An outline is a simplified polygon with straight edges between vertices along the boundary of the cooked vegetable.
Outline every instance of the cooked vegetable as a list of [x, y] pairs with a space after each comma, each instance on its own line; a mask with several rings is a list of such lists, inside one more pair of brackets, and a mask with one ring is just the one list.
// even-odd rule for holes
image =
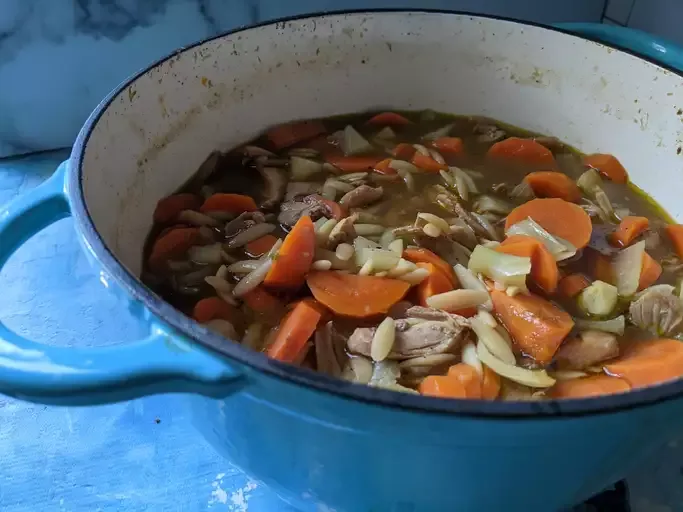
[[555, 399], [566, 399], [571, 398], [575, 399], [593, 397], [630, 391], [631, 387], [625, 380], [619, 378], [606, 375], [594, 375], [589, 377], [575, 379], [558, 381], [549, 391], [549, 396]]
[[499, 246], [494, 249], [495, 251], [522, 257], [530, 258], [531, 262], [531, 271], [530, 275], [532, 280], [547, 293], [554, 293], [557, 289], [559, 278], [559, 271], [555, 259], [545, 245], [534, 238], [522, 235], [514, 235], [503, 241]]
[[246, 253], [251, 257], [257, 258], [267, 253], [275, 244], [279, 239], [269, 233], [246, 244], [245, 249]]
[[160, 235], [155, 241], [152, 247], [148, 262], [149, 268], [160, 270], [167, 261], [171, 259], [181, 257], [194, 245], [201, 242], [202, 237], [199, 228], [174, 228]]
[[643, 234], [649, 228], [649, 221], [646, 217], [632, 216], [626, 216], [621, 221], [616, 230], [610, 236], [610, 242], [617, 247], [626, 247], [632, 244], [634, 240]]
[[258, 209], [254, 200], [249, 196], [240, 194], [224, 193], [218, 193], [207, 198], [201, 206], [200, 211], [205, 213], [210, 212], [227, 212], [235, 215], [245, 212], [252, 212]]
[[559, 284], [559, 293], [565, 297], [572, 298], [578, 295], [583, 290], [591, 284], [591, 282], [587, 277], [582, 274], [571, 274], [560, 279]]
[[613, 272], [614, 280], [620, 296], [629, 297], [633, 295], [638, 290], [641, 272], [644, 263], [645, 247], [644, 240], [620, 251], [615, 258], [613, 262]]
[[[489, 295], [487, 291], [475, 290], [459, 289], [457, 290], [443, 291], [437, 294], [430, 294], [425, 301], [425, 305], [432, 308], [439, 309], [453, 313], [457, 313], [463, 316], [471, 316], [471, 309], [485, 304], [489, 299]], [[423, 285], [425, 281], [422, 282], [418, 288]], [[429, 265], [427, 264], [417, 264], [420, 265]]]
[[456, 264], [453, 268], [457, 279], [462, 288], [477, 291], [484, 291], [487, 295], [487, 300], [482, 303], [482, 307], [487, 310], [492, 310], [493, 306], [487, 289], [483, 282], [476, 277], [469, 269], [460, 264]]
[[620, 335], [624, 335], [625, 325], [625, 317], [621, 315], [612, 319], [606, 320], [594, 320], [576, 319], [576, 325], [581, 329], [608, 332]]
[[290, 156], [290, 175], [293, 181], [306, 181], [312, 179], [310, 178], [323, 171], [323, 166], [320, 162], [297, 156]]
[[416, 286], [416, 292], [419, 305], [427, 307], [433, 307], [437, 309], [447, 309], [432, 304], [431, 297], [437, 297], [453, 290], [453, 283], [450, 277], [432, 263], [428, 263], [418, 262], [416, 265], [420, 268], [426, 269], [429, 273], [429, 276]]
[[277, 329], [277, 333], [272, 344], [268, 347], [267, 354], [272, 358], [285, 362], [292, 362], [298, 359], [305, 347], [309, 339], [314, 333], [321, 318], [321, 312], [307, 301], [301, 301], [284, 318]]
[[263, 314], [271, 315], [275, 317], [285, 309], [285, 304], [276, 297], [268, 292], [262, 287], [262, 286], [258, 286], [244, 294], [242, 298], [247, 306], [253, 311]]
[[617, 158], [609, 154], [591, 154], [584, 157], [583, 162], [586, 166], [596, 170], [602, 175], [614, 182], [622, 184], [628, 182], [628, 176], [626, 171]]
[[497, 290], [492, 290], [491, 295], [495, 312], [505, 327], [511, 335], [514, 342], [522, 351], [535, 359], [538, 363], [545, 364], [550, 362], [563, 340], [575, 325], [570, 315], [553, 304], [535, 295], [526, 295], [520, 294], [512, 297], [505, 293]]
[[382, 159], [378, 157], [370, 156], [327, 156], [327, 162], [343, 173], [354, 173], [372, 170]]
[[161, 223], [166, 223], [173, 220], [184, 210], [197, 210], [201, 204], [200, 198], [194, 194], [188, 193], [179, 193], [163, 198], [158, 202], [153, 215], [154, 222]]
[[622, 378], [635, 388], [657, 384], [681, 377], [683, 373], [683, 342], [672, 339], [660, 339], [645, 341], [633, 342], [620, 358], [605, 365], [605, 370], [610, 374]]
[[424, 171], [432, 173], [438, 173], [442, 170], [445, 170], [449, 167], [445, 164], [440, 163], [430, 156], [429, 155], [425, 155], [419, 152], [415, 152], [413, 156], [411, 161], [415, 166]]
[[581, 308], [591, 315], [602, 316], [610, 314], [616, 307], [618, 299], [618, 292], [616, 287], [602, 281], [598, 280], [589, 285], [580, 293], [578, 301]]
[[640, 277], [638, 283], [638, 291], [644, 290], [655, 283], [659, 278], [662, 272], [662, 268], [660, 264], [653, 259], [647, 252], [643, 252], [643, 257]]
[[594, 169], [589, 169], [580, 175], [577, 181], [577, 185], [589, 198], [594, 198], [596, 190], [600, 189], [602, 185], [602, 180], [598, 172]]
[[558, 237], [554, 236], [549, 233], [541, 226], [531, 218], [527, 218], [509, 227], [506, 231], [506, 235], [509, 237], [516, 235], [522, 235], [534, 238], [545, 245], [556, 261], [561, 261], [573, 257], [577, 252], [575, 247], [567, 241]]
[[499, 375], [518, 383], [534, 388], [545, 388], [555, 385], [555, 380], [547, 374], [545, 370], [531, 370], [512, 365], [504, 362], [495, 357], [488, 349], [486, 345], [480, 341], [477, 345], [477, 353], [481, 361], [492, 370]]
[[403, 251], [402, 257], [406, 260], [415, 263], [430, 263], [437, 267], [452, 281], [455, 286], [456, 283], [453, 268], [445, 261], [430, 250], [423, 248], [408, 248]]
[[581, 199], [581, 192], [573, 180], [566, 175], [560, 172], [550, 171], [538, 171], [528, 174], [523, 180], [530, 185], [536, 197], [543, 198], [557, 198], [576, 203]]
[[384, 112], [375, 115], [367, 121], [367, 124], [375, 125], [394, 126], [402, 126], [407, 125], [412, 123], [408, 119], [401, 115], [397, 113], [391, 112]]
[[526, 290], [525, 280], [527, 275], [531, 272], [531, 258], [505, 254], [492, 249], [479, 245], [473, 251], [469, 261], [468, 268], [473, 272], [483, 274], [504, 286], [514, 286]]
[[519, 165], [525, 165], [537, 168], [555, 169], [557, 165], [553, 156], [552, 152], [545, 147], [531, 139], [526, 139], [515, 137], [510, 137], [492, 145], [488, 151], [487, 156], [492, 159]]
[[348, 125], [344, 128], [343, 137], [340, 145], [345, 155], [350, 156], [371, 152], [373, 148], [372, 148], [371, 144], [350, 125]]
[[476, 370], [469, 366], [462, 363], [452, 366], [449, 370], [448, 375], [444, 376], [429, 376], [420, 383], [419, 390], [421, 394], [431, 396], [446, 398], [467, 398], [474, 399], [481, 398], [482, 392], [482, 382], [480, 377]]
[[317, 121], [300, 121], [287, 124], [279, 125], [270, 129], [266, 135], [273, 146], [277, 149], [283, 149], [303, 141], [310, 139], [326, 132], [323, 122]]
[[443, 137], [435, 138], [432, 142], [432, 146], [438, 150], [442, 153], [446, 155], [453, 156], [462, 156], [464, 153], [464, 145], [462, 139], [458, 137], [449, 137], [445, 136]]
[[494, 328], [489, 325], [480, 317], [475, 317], [470, 319], [470, 324], [472, 329], [475, 333], [480, 343], [483, 343], [490, 352], [499, 360], [510, 365], [516, 365], [516, 360], [513, 351], [509, 344]]
[[397, 280], [370, 276], [360, 276], [349, 274], [342, 274], [335, 271], [322, 272], [314, 271], [308, 274], [306, 281], [314, 297], [321, 303], [337, 314], [352, 317], [363, 318], [387, 312], [389, 308], [402, 299], [410, 287], [409, 283]]
[[212, 320], [217, 319], [226, 320], [234, 324], [240, 324], [240, 315], [237, 309], [224, 301], [218, 297], [209, 297], [200, 300], [195, 304], [192, 315], [195, 320], [200, 323], [206, 323]]
[[530, 217], [552, 235], [568, 241], [577, 249], [581, 249], [587, 245], [590, 239], [592, 231], [592, 223], [587, 213], [578, 205], [556, 198], [547, 198], [543, 199], [534, 199], [514, 209], [507, 217], [505, 225], [506, 232], [515, 224]]
[[665, 230], [678, 257], [683, 259], [683, 225], [677, 224], [673, 225], [666, 225]]
[[302, 216], [287, 236], [274, 257], [272, 265], [264, 281], [265, 286], [273, 288], [295, 290], [303, 285], [306, 274], [310, 268], [315, 254], [315, 244], [316, 240], [313, 223], [308, 216]]

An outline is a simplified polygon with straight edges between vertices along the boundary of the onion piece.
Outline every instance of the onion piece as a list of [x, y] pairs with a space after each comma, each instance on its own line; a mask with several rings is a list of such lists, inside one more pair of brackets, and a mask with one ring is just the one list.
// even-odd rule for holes
[[470, 319], [470, 325], [480, 342], [484, 343], [488, 350], [499, 360], [504, 363], [514, 366], [517, 362], [511, 347], [501, 335], [493, 328], [479, 318], [474, 317]]
[[534, 238], [544, 244], [557, 261], [561, 261], [572, 257], [576, 254], [577, 250], [571, 243], [563, 239], [550, 234], [539, 224], [529, 217], [511, 226], [506, 233], [507, 236], [518, 235], [525, 235]]
[[620, 296], [625, 297], [629, 297], [635, 294], [638, 288], [642, 268], [642, 264], [645, 250], [645, 241], [640, 241], [620, 251], [613, 260], [613, 267], [617, 290]]
[[371, 361], [361, 356], [353, 356], [348, 361], [343, 371], [342, 376], [344, 379], [361, 384], [368, 384], [372, 378], [373, 372], [373, 365]]
[[610, 284], [597, 280], [581, 291], [578, 300], [579, 306], [589, 314], [601, 316], [609, 315], [616, 307], [618, 299], [618, 292], [616, 287]]
[[480, 376], [483, 375], [483, 366], [477, 355], [477, 352], [475, 344], [471, 342], [469, 342], [464, 345], [461, 356], [461, 361], [466, 364], [474, 368]]
[[486, 364], [489, 368], [499, 375], [520, 384], [535, 388], [547, 388], [553, 386], [556, 381], [547, 374], [545, 370], [531, 370], [511, 365], [504, 362], [495, 357], [488, 349], [485, 344], [480, 341], [477, 345], [477, 354], [482, 363]]
[[577, 180], [576, 184], [588, 197], [593, 198], [595, 194], [596, 187], [600, 187], [602, 184], [602, 179], [599, 174], [595, 169], [589, 169], [582, 174]]
[[391, 127], [387, 126], [386, 126], [376, 134], [375, 137], [376, 138], [384, 141], [394, 139], [396, 136], [395, 132], [393, 131]]
[[611, 333], [623, 336], [625, 328], [625, 318], [623, 314], [610, 320], [589, 320], [576, 318], [575, 321], [577, 327], [582, 330], [594, 330]]
[[412, 173], [420, 173], [419, 168], [413, 164], [409, 162], [401, 160], [390, 160], [389, 167], [397, 171], [397, 172], [402, 171]]
[[489, 212], [501, 215], [507, 215], [513, 210], [513, 205], [497, 197], [486, 195], [480, 195], [474, 203], [473, 206], [474, 211], [481, 213]]
[[475, 248], [471, 255], [468, 265], [469, 270], [475, 273], [481, 273], [506, 287], [513, 286], [517, 286], [526, 291], [525, 277], [531, 272], [531, 259], [528, 257], [522, 257], [510, 255], [498, 252], [478, 244]]
[[233, 290], [233, 294], [235, 297], [239, 297], [243, 296], [254, 289], [263, 282], [272, 265], [273, 261], [270, 257], [264, 260], [266, 261], [262, 261], [258, 267], [239, 281]]
[[425, 140], [429, 141], [448, 136], [454, 127], [454, 123], [451, 123], [444, 126], [426, 134], [421, 137]]
[[400, 257], [403, 253], [404, 247], [404, 243], [402, 239], [395, 239], [389, 243], [387, 249], [395, 253]]
[[369, 248], [376, 249], [380, 249], [381, 247], [379, 244], [362, 236], [357, 236], [353, 241], [353, 245], [356, 252], [361, 251], [359, 250]]
[[345, 155], [350, 156], [369, 152], [373, 149], [371, 144], [356, 130], [351, 125], [347, 125], [343, 131], [343, 136], [340, 142], [340, 145]]
[[292, 180], [297, 181], [307, 181], [312, 176], [322, 171], [323, 167], [321, 163], [305, 158], [297, 156], [290, 156], [290, 175]]

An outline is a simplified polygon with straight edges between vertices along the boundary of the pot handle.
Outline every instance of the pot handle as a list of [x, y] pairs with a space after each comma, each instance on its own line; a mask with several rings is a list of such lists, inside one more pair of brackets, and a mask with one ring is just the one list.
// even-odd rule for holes
[[[191, 392], [213, 397], [224, 397], [245, 385], [246, 377], [232, 368], [219, 356], [215, 356], [151, 319], [149, 334], [146, 338], [114, 346], [91, 348], [48, 346], [25, 338], [13, 332], [0, 322], [0, 393], [26, 400], [45, 404], [66, 405], [89, 405], [116, 402], [158, 393], [179, 392]], [[40, 230], [71, 214], [65, 188], [65, 161], [48, 180], [25, 195], [0, 208], [0, 269], [20, 246]]]
[[683, 49], [674, 43], [639, 30], [618, 26], [595, 23], [562, 23], [554, 26], [565, 31], [600, 42], [609, 44], [649, 58], [666, 66], [679, 70], [683, 70]]

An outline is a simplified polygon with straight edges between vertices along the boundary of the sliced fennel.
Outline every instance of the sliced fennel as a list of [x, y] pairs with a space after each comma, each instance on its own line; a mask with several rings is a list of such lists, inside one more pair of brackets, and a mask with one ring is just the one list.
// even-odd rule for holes
[[620, 251], [614, 259], [613, 264], [613, 268], [618, 294], [623, 297], [629, 297], [635, 294], [638, 288], [645, 249], [645, 242], [641, 241]]
[[531, 260], [527, 257], [522, 257], [501, 253], [481, 245], [477, 245], [471, 255], [468, 265], [469, 270], [475, 273], [481, 273], [506, 287], [515, 286], [520, 288], [526, 292], [526, 276], [531, 272]]
[[561, 261], [573, 257], [576, 253], [577, 249], [568, 241], [553, 235], [548, 232], [539, 224], [529, 217], [511, 226], [506, 233], [507, 236], [518, 235], [524, 235], [532, 237], [543, 243], [548, 249], [554, 257], [556, 261]]
[[607, 320], [595, 320], [575, 319], [576, 325], [579, 329], [586, 330], [595, 330], [604, 332], [608, 332], [619, 335], [623, 335], [625, 328], [625, 318], [623, 314], [615, 318]]
[[547, 388], [553, 386], [556, 381], [547, 374], [545, 370], [531, 370], [511, 365], [504, 362], [494, 356], [488, 349], [485, 344], [480, 341], [477, 345], [477, 354], [481, 362], [485, 364], [492, 370], [499, 375], [520, 384], [536, 388]]
[[341, 147], [346, 156], [356, 155], [372, 151], [372, 145], [359, 133], [350, 125], [347, 125], [343, 131], [343, 136], [341, 140]]

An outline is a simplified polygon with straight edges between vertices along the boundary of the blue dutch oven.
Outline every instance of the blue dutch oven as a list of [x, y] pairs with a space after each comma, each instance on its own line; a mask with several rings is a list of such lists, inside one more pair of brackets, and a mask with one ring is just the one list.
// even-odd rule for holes
[[641, 33], [606, 26], [580, 25], [549, 28], [502, 19], [432, 11], [377, 11], [337, 13], [296, 18], [240, 29], [178, 51], [124, 82], [97, 107], [82, 129], [70, 157], [44, 185], [0, 210], [0, 266], [30, 236], [58, 219], [72, 214], [82, 245], [107, 288], [125, 297], [149, 327], [148, 337], [112, 347], [83, 349], [45, 346], [19, 336], [0, 324], [0, 393], [44, 404], [89, 405], [130, 399], [156, 393], [184, 392], [200, 432], [236, 465], [302, 509], [346, 511], [556, 511], [578, 503], [619, 479], [683, 427], [683, 381], [678, 381], [622, 395], [586, 400], [527, 402], [483, 402], [426, 398], [356, 385], [274, 361], [212, 333], [167, 304], [138, 281], [143, 244], [156, 202], [182, 185], [211, 150], [233, 148], [273, 124], [297, 118], [317, 117], [384, 107], [488, 115], [534, 131], [555, 135], [585, 151], [616, 152], [633, 179], [679, 220], [683, 218], [683, 206], [672, 184], [680, 170], [682, 84], [680, 51]]

